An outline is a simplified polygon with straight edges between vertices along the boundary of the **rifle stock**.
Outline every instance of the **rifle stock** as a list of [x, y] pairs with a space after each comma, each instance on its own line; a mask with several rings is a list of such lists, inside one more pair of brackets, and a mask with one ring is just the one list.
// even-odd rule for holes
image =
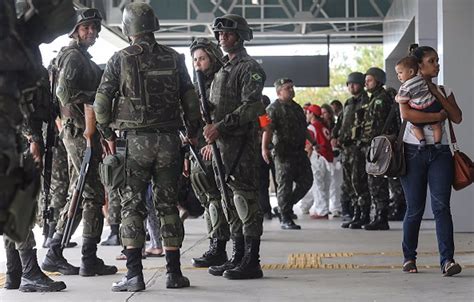
[[[213, 156], [216, 166], [218, 175], [217, 176], [219, 181], [218, 182], [219, 189], [224, 200], [224, 206], [230, 203], [230, 198], [228, 192], [226, 188], [226, 176], [225, 167], [222, 160], [221, 154], [216, 142], [211, 143]], [[209, 108], [204, 80], [204, 75], [202, 71], [196, 69], [196, 75], [200, 97], [200, 102], [202, 114], [206, 124], [212, 124], [212, 119]]]

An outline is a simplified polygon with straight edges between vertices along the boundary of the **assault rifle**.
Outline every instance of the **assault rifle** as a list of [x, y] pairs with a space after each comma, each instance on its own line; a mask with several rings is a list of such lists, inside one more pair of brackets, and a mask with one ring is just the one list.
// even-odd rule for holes
[[[218, 175], [218, 183], [221, 194], [223, 197], [225, 205], [230, 204], [230, 198], [226, 186], [226, 179], [225, 168], [222, 159], [221, 154], [216, 142], [211, 143], [212, 151], [216, 166]], [[196, 70], [196, 75], [200, 97], [200, 102], [202, 114], [206, 124], [212, 124], [212, 120], [209, 108], [205, 86], [204, 75], [202, 71]]]
[[72, 235], [74, 222], [76, 218], [77, 213], [80, 204], [82, 200], [82, 195], [85, 185], [87, 174], [89, 169], [90, 163], [92, 156], [92, 151], [91, 142], [87, 139], [87, 145], [82, 162], [78, 179], [76, 183], [69, 207], [67, 215], [67, 219], [61, 244], [62, 248], [67, 247], [70, 241]]
[[46, 135], [45, 150], [43, 170], [43, 204], [42, 212], [43, 226], [44, 246], [51, 230], [49, 229], [50, 223], [54, 218], [54, 208], [50, 207], [51, 197], [51, 183], [52, 173], [53, 149], [56, 145], [57, 134], [56, 133], [56, 119], [59, 113], [59, 104], [55, 93], [56, 85], [56, 78], [57, 74], [53, 63], [52, 62], [50, 75], [51, 79], [51, 103], [50, 116], [47, 127]]
[[[195, 146], [190, 143], [186, 143], [189, 148], [189, 150], [193, 156], [195, 158], [198, 165], [204, 174], [206, 174], [205, 166], [202, 159], [201, 155], [200, 155], [198, 150], [196, 150]], [[179, 135], [182, 141], [186, 141], [186, 135], [180, 129], [179, 134]]]

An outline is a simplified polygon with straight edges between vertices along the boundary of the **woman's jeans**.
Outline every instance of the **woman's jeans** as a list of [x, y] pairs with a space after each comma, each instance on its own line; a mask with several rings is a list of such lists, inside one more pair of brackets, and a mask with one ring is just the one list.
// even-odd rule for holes
[[402, 245], [405, 261], [416, 259], [419, 233], [420, 226], [424, 212], [427, 192], [427, 185], [429, 185], [431, 197], [431, 205], [436, 225], [436, 232], [440, 257], [440, 266], [443, 267], [445, 262], [449, 260], [453, 260], [454, 253], [453, 224], [450, 209], [450, 204], [451, 188], [453, 177], [453, 164], [451, 151], [448, 145], [442, 145], [441, 149], [437, 149], [432, 145], [428, 145], [421, 149], [417, 145], [405, 144], [405, 154], [407, 169], [407, 174], [401, 178], [401, 180], [407, 203], [407, 209], [403, 223], [403, 240]]

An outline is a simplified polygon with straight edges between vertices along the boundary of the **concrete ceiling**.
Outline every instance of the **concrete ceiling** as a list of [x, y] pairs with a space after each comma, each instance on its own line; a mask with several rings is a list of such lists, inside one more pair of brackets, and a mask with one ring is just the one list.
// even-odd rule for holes
[[[143, 1], [152, 5], [160, 20], [161, 29], [156, 34], [157, 39], [168, 45], [175, 46], [189, 45], [190, 41], [195, 37], [213, 37], [210, 25], [214, 18], [229, 13], [238, 14], [245, 17], [254, 31], [254, 38], [250, 44], [255, 45], [275, 44], [316, 43], [326, 44], [329, 36], [330, 43], [382, 43], [382, 28], [383, 20], [393, 0], [149, 0]], [[131, 0], [79, 0], [75, 2], [90, 7], [96, 7], [102, 11], [106, 24], [120, 34], [120, 29], [122, 10]]]

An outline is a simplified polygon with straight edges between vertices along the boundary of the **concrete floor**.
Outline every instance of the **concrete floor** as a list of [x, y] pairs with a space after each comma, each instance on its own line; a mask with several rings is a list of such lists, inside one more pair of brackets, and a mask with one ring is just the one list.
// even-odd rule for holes
[[[38, 301], [217, 301], [432, 301], [474, 301], [474, 233], [455, 233], [456, 259], [464, 268], [460, 275], [450, 278], [442, 277], [438, 265], [437, 246], [433, 221], [424, 221], [420, 235], [418, 263], [420, 274], [405, 274], [401, 272], [401, 222], [391, 222], [391, 231], [344, 230], [340, 228], [340, 220], [316, 221], [300, 214], [297, 221], [302, 227], [301, 231], [280, 231], [278, 220], [265, 221], [261, 247], [261, 260], [265, 275], [263, 279], [246, 281], [232, 281], [209, 275], [205, 269], [196, 269], [191, 266], [191, 258], [201, 255], [207, 248], [208, 243], [204, 232], [205, 226], [203, 218], [189, 219], [185, 221], [186, 235], [182, 250], [183, 273], [191, 280], [191, 287], [184, 289], [165, 289], [165, 258], [149, 258], [143, 261], [147, 290], [139, 293], [114, 293], [109, 290], [112, 282], [119, 280], [125, 271], [125, 262], [114, 260], [121, 247], [99, 247], [99, 255], [109, 263], [119, 266], [119, 275], [86, 278], [78, 276], [51, 276], [67, 283], [67, 290], [56, 293], [21, 293], [15, 290], [0, 290], [0, 301], [31, 302], [32, 298]], [[80, 247], [65, 250], [65, 257], [75, 265], [80, 265]], [[4, 282], [5, 255], [2, 247], [0, 253], [0, 283]], [[41, 262], [46, 251], [40, 248], [38, 252]], [[36, 239], [40, 241], [41, 230], [35, 229]], [[81, 242], [78, 235], [73, 240]], [[104, 232], [104, 238], [108, 232], [107, 227]]]

